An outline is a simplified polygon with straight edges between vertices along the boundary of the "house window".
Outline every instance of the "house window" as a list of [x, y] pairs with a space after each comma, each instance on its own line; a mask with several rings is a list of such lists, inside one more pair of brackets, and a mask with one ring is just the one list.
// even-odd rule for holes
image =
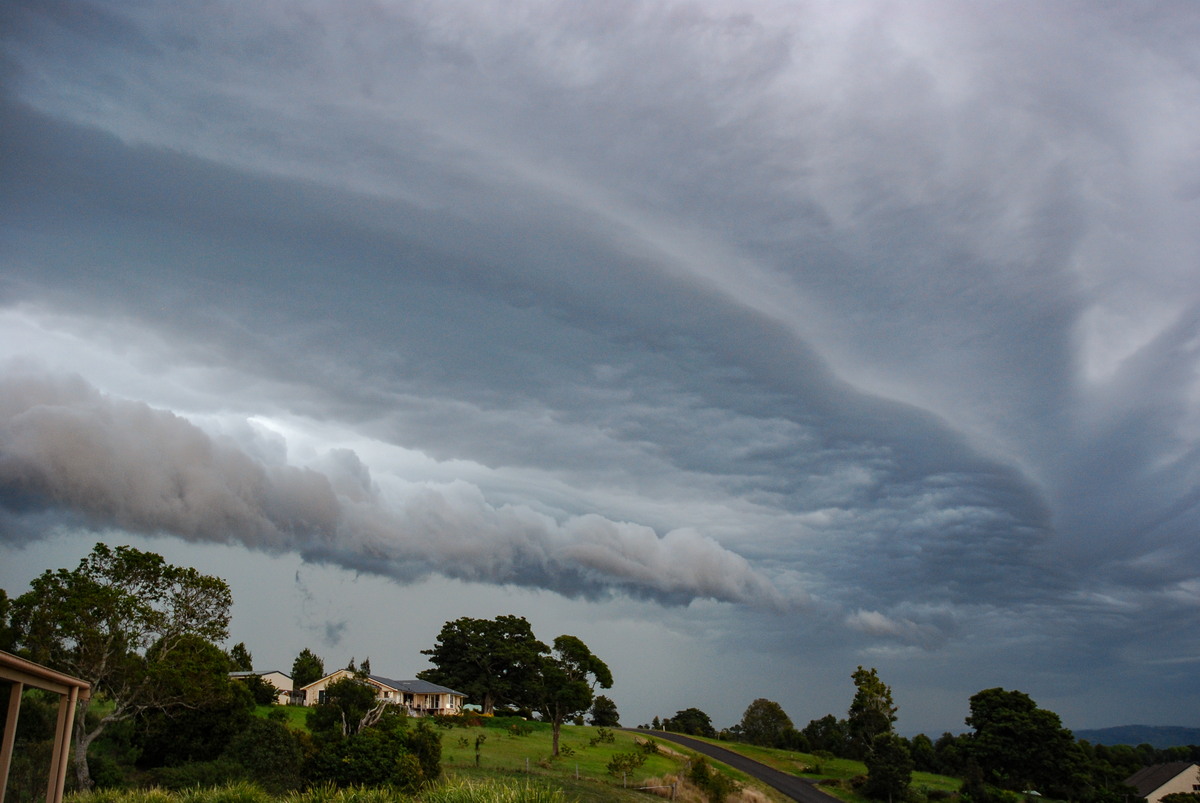
[[326, 699], [327, 693], [324, 689], [318, 691], [318, 703], [322, 704], [326, 703]]

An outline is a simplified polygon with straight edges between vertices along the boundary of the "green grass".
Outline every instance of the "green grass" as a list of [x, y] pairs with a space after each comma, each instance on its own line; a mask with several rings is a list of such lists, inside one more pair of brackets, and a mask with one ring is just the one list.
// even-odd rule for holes
[[307, 715], [313, 709], [303, 706], [258, 705], [254, 711], [254, 715], [263, 718], [269, 718], [273, 712], [280, 711], [287, 717], [285, 724], [292, 729], [308, 733], [307, 720]]

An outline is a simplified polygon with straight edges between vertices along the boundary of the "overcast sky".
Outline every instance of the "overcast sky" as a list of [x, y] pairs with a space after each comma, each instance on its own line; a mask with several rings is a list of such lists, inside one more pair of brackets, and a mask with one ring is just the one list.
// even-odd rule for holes
[[525, 615], [542, 641], [577, 634], [610, 664], [623, 725], [697, 706], [726, 727], [758, 696], [779, 701], [797, 724], [848, 709], [855, 666], [874, 666], [895, 691], [902, 732], [961, 730], [970, 694], [995, 686], [1024, 690], [1073, 726], [1200, 725], [1200, 9], [1194, 2], [951, 2], [364, 0], [263, 2], [7, 0], [0, 14], [0, 585], [15, 597], [45, 568], [73, 567], [97, 540], [135, 545], [229, 580], [236, 600], [230, 642], [246, 641], [260, 668], [285, 668], [307, 646], [337, 669], [353, 656], [387, 677], [412, 677], [447, 619]]

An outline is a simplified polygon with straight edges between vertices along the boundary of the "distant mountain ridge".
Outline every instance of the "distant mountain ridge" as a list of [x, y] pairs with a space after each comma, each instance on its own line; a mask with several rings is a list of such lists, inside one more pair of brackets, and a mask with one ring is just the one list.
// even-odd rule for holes
[[1200, 728], [1169, 726], [1128, 725], [1107, 728], [1072, 731], [1076, 738], [1086, 740], [1091, 743], [1109, 746], [1122, 745], [1136, 746], [1142, 744], [1148, 744], [1158, 749], [1179, 746], [1200, 745]]

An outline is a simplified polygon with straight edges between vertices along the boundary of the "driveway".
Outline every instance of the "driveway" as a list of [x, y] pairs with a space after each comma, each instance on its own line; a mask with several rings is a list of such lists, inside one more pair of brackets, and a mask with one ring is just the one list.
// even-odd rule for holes
[[758, 779], [794, 800], [804, 803], [835, 803], [837, 799], [816, 787], [813, 782], [783, 772], [724, 748], [678, 734], [660, 731], [635, 730], [642, 736], [674, 742], [705, 755]]

